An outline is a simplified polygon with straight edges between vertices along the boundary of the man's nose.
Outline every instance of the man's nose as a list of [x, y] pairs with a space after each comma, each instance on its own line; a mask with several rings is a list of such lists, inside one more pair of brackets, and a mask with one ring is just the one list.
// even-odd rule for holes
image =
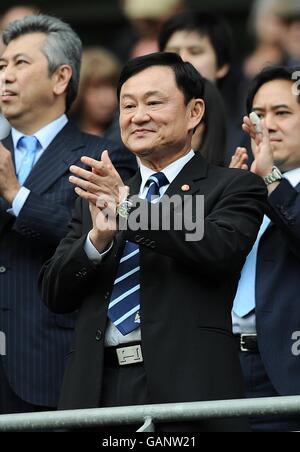
[[146, 106], [138, 106], [136, 109], [132, 118], [132, 121], [138, 123], [145, 122], [149, 121], [149, 114], [148, 110]]
[[187, 50], [185, 49], [181, 49], [179, 53], [180, 56], [184, 62], [189, 62], [189, 54]]
[[275, 115], [271, 113], [269, 114], [267, 114], [264, 119], [265, 125], [269, 132], [271, 131], [275, 131], [279, 128], [278, 127]]
[[1, 82], [5, 84], [6, 83], [10, 83], [14, 81], [15, 79], [15, 74], [13, 69], [12, 66], [8, 65], [7, 64], [6, 68], [1, 71], [0, 76]]

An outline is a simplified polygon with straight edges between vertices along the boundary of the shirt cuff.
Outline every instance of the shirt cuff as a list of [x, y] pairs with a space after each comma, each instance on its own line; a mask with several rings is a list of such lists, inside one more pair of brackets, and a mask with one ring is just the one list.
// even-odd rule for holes
[[16, 217], [18, 217], [30, 193], [30, 190], [25, 187], [21, 187], [19, 191], [15, 197], [12, 203], [12, 208], [7, 210], [7, 212], [15, 216]]
[[100, 264], [105, 256], [109, 253], [113, 246], [114, 242], [112, 240], [112, 242], [108, 248], [108, 249], [101, 253], [95, 248], [90, 239], [90, 233], [89, 233], [85, 242], [84, 246], [84, 250], [86, 253], [89, 259], [95, 264]]

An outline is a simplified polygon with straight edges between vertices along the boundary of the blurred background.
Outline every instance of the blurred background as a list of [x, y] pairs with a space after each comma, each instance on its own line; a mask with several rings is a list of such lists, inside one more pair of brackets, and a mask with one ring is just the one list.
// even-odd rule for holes
[[[5, 0], [1, 0], [0, 9], [1, 16], [7, 9], [20, 4], [33, 4], [45, 13], [53, 14], [69, 22], [80, 35], [84, 45], [101, 45], [115, 51], [123, 61], [127, 59], [126, 50], [126, 46], [127, 42], [123, 43], [123, 50], [121, 44], [129, 24], [129, 20], [122, 8], [122, 0], [90, 0], [86, 1], [58, 0], [53, 0], [46, 2], [43, 0], [36, 0], [32, 2]], [[245, 32], [246, 22], [254, 0], [186, 0], [185, 3], [187, 7], [197, 11], [203, 11], [216, 12], [226, 18], [232, 26], [236, 40], [237, 52], [241, 57], [248, 53], [253, 47], [251, 36]], [[144, 0], [145, 5], [149, 0]]]
[[[116, 86], [121, 67], [131, 58], [151, 53], [159, 49], [173, 51], [180, 54], [184, 60], [192, 63], [214, 86], [207, 84], [206, 101], [210, 96], [211, 114], [210, 122], [213, 126], [210, 134], [209, 127], [200, 132], [197, 143], [193, 145], [196, 150], [201, 148], [204, 156], [208, 158], [203, 149], [224, 149], [224, 158], [218, 157], [214, 163], [228, 162], [238, 145], [250, 149], [250, 142], [241, 129], [241, 121], [245, 111], [245, 100], [249, 85], [254, 76], [268, 65], [300, 66], [300, 0], [87, 0], [52, 0], [48, 2], [36, 0], [26, 2], [1, 0], [0, 13], [0, 33], [11, 21], [40, 12], [56, 16], [69, 23], [80, 36], [84, 46], [79, 92], [70, 114], [83, 131], [112, 139], [120, 143]], [[0, 39], [0, 53], [5, 49]], [[218, 136], [219, 142], [211, 143]]]

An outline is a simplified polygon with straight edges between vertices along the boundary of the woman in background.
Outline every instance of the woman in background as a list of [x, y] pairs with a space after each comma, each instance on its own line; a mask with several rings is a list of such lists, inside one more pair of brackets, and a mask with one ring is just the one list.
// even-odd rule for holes
[[204, 158], [210, 163], [216, 165], [225, 166], [226, 162], [226, 141], [227, 137], [226, 124], [226, 116], [224, 103], [221, 94], [215, 85], [205, 78], [204, 98], [206, 107], [204, 119], [195, 131], [192, 142], [192, 146], [195, 151], [199, 151]]
[[96, 135], [106, 136], [113, 121], [117, 106], [116, 88], [121, 66], [117, 58], [114, 54], [103, 48], [99, 47], [88, 48], [83, 51], [80, 81], [78, 96], [71, 110], [71, 115], [75, 120], [82, 131]]
[[120, 135], [120, 131], [118, 117], [118, 105], [116, 93], [116, 88], [121, 66], [117, 58], [109, 51], [100, 47], [93, 47], [83, 50], [79, 90], [77, 98], [73, 105], [69, 116], [75, 121], [80, 129], [84, 132], [104, 137], [120, 145], [126, 154], [126, 158], [123, 164], [128, 164], [128, 178], [134, 175], [137, 169], [137, 163], [136, 158], [123, 144]]

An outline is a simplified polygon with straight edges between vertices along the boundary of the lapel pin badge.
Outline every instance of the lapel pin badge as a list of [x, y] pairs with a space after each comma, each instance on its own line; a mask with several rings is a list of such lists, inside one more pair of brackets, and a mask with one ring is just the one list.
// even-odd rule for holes
[[186, 184], [182, 186], [181, 189], [183, 192], [188, 192], [190, 190], [190, 186]]

